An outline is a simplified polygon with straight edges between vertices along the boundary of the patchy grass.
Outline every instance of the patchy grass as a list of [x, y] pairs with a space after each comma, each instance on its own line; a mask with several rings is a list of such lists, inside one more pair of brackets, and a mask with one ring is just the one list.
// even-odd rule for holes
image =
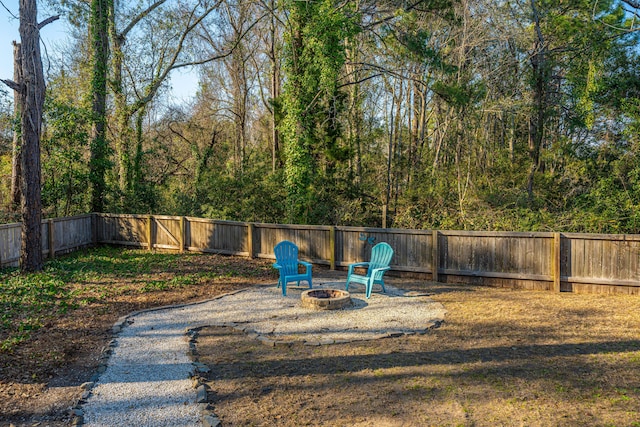
[[190, 264], [203, 256], [195, 254], [160, 253], [137, 250], [126, 250], [110, 247], [102, 247], [94, 250], [79, 252], [46, 263], [43, 273], [22, 275], [15, 269], [6, 269], [0, 272], [0, 283], [5, 283], [0, 289], [0, 309], [2, 313], [0, 333], [0, 351], [7, 352], [31, 337], [33, 331], [40, 329], [53, 319], [63, 315], [71, 310], [90, 305], [108, 306], [110, 301], [123, 295], [134, 296], [163, 291], [173, 291], [215, 282], [269, 277], [272, 273], [269, 266], [263, 263], [258, 266], [243, 265], [234, 258], [227, 257], [227, 262], [220, 262], [210, 268], [196, 270]]
[[0, 333], [0, 351], [8, 351], [31, 336], [31, 332], [40, 328], [53, 316], [65, 314], [72, 304], [72, 295], [64, 281], [52, 273], [39, 273], [26, 276], [13, 272], [0, 276], [0, 280], [3, 284], [0, 288], [0, 310], [1, 314]]
[[206, 254], [188, 254], [162, 253], [106, 247], [82, 251], [47, 262], [43, 273], [22, 275], [14, 269], [0, 270], [0, 307], [2, 315], [0, 326], [0, 425], [30, 426], [43, 425], [54, 427], [68, 425], [68, 409], [82, 393], [79, 386], [88, 380], [96, 370], [102, 349], [111, 338], [111, 328], [118, 317], [140, 309], [202, 300], [258, 283], [275, 283], [277, 276], [268, 261]]

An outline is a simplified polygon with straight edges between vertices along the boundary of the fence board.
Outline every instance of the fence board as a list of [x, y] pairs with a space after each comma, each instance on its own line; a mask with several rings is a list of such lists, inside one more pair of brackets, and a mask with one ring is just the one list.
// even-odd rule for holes
[[[342, 267], [369, 259], [372, 246], [386, 240], [394, 249], [395, 254], [391, 264], [393, 271], [431, 274], [439, 270], [442, 281], [462, 280], [467, 282], [537, 289], [557, 289], [557, 280], [554, 286], [554, 243], [553, 233], [478, 232], [458, 231], [386, 229], [378, 228], [264, 224], [169, 216], [95, 214], [44, 221], [42, 225], [43, 254], [49, 253], [49, 225], [52, 224], [53, 250], [57, 253], [67, 252], [83, 246], [99, 243], [180, 250], [183, 241], [185, 250], [273, 258], [273, 247], [281, 240], [291, 240], [299, 246], [301, 258], [320, 264]], [[640, 294], [640, 235], [612, 235], [561, 233], [560, 238], [560, 252], [555, 258], [560, 260], [560, 290], [579, 292], [602, 292]], [[0, 224], [0, 266], [18, 265], [21, 237], [20, 224]], [[438, 251], [434, 251], [434, 238], [438, 238]], [[150, 239], [147, 231], [150, 224], [152, 232]]]
[[331, 247], [330, 243], [331, 231], [331, 227], [325, 226], [317, 226], [311, 227], [307, 226], [264, 224], [253, 224], [254, 231], [256, 238], [254, 242], [254, 247], [256, 251], [255, 256], [265, 258], [273, 258], [273, 247], [279, 242], [283, 240], [288, 240], [294, 242], [299, 248], [300, 259], [310, 260], [315, 263], [329, 265], [331, 260]]
[[[41, 246], [44, 257], [50, 254], [50, 232], [49, 227], [53, 224], [53, 249], [55, 253], [66, 253], [92, 244], [92, 219], [91, 215], [80, 215], [78, 216], [52, 219], [43, 221], [41, 225]], [[17, 223], [0, 225], [0, 266], [5, 267], [9, 266], [14, 267], [18, 266], [21, 249], [21, 224]]]
[[166, 216], [154, 216], [153, 219], [155, 226], [154, 243], [154, 247], [158, 247], [166, 249], [180, 249], [180, 242], [181, 226], [180, 217]]
[[18, 223], [8, 224], [0, 225], [0, 265], [4, 267], [7, 266], [17, 266], [20, 257], [21, 241], [21, 225]]
[[621, 283], [640, 283], [640, 272], [638, 261], [640, 254], [640, 242], [633, 235], [626, 239], [613, 234], [612, 239], [604, 239], [598, 235], [580, 235], [572, 234], [568, 240], [571, 253], [570, 257], [571, 261], [565, 268], [566, 281], [582, 282], [585, 280], [600, 279], [617, 281]]
[[188, 250], [227, 254], [243, 255], [248, 256], [247, 232], [248, 224], [239, 222], [227, 221], [210, 220], [195, 218], [188, 218], [189, 225], [188, 229], [190, 236], [186, 239], [189, 243]]
[[88, 246], [92, 244], [92, 220], [91, 215], [78, 216], [53, 219], [54, 229], [54, 236], [55, 242], [54, 249], [55, 253], [64, 253], [72, 251], [80, 247]]
[[99, 214], [97, 230], [98, 234], [97, 241], [103, 243], [141, 247], [147, 246], [146, 225], [147, 221], [147, 217], [143, 216], [104, 214]]

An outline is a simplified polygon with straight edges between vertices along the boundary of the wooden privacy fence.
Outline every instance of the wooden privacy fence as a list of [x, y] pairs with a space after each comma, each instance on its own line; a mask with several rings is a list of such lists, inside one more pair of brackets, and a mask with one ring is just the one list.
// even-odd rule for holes
[[[50, 219], [43, 221], [41, 226], [43, 254], [52, 258], [57, 254], [67, 253], [96, 243], [94, 239], [96, 234], [94, 228], [96, 220], [94, 215], [89, 214], [70, 217]], [[12, 223], [0, 225], [0, 267], [17, 266], [20, 257], [21, 247], [21, 223]]]
[[[437, 281], [475, 283], [519, 288], [575, 292], [640, 294], [640, 235], [618, 235], [566, 233], [482, 232], [391, 229], [355, 227], [268, 224], [170, 216], [90, 214], [65, 218], [50, 219], [42, 222], [42, 252], [50, 257], [98, 243], [103, 243], [153, 249], [206, 252], [273, 259], [273, 247], [281, 240], [291, 240], [299, 246], [301, 257], [314, 263], [335, 268], [344, 268], [350, 263], [368, 260], [371, 247], [378, 242], [387, 241], [394, 249], [392, 272], [421, 275]], [[20, 224], [0, 224], [0, 266], [17, 265], [21, 246]]]
[[613, 235], [568, 233], [482, 232], [391, 229], [356, 227], [267, 224], [215, 220], [187, 217], [96, 214], [96, 242], [183, 251], [196, 251], [273, 259], [273, 247], [281, 240], [291, 240], [299, 246], [301, 257], [317, 264], [327, 265], [332, 268], [345, 267], [350, 263], [368, 260], [371, 247], [378, 242], [386, 241], [394, 248], [395, 254], [392, 260], [392, 271], [424, 275], [434, 280], [444, 282], [463, 282], [540, 290], [640, 294], [640, 235]]

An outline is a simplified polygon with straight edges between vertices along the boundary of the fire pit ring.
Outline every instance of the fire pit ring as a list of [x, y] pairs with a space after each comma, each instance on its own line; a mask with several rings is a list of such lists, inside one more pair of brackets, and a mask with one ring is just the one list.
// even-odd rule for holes
[[333, 310], [343, 308], [351, 305], [351, 298], [349, 292], [343, 290], [331, 289], [310, 289], [301, 293], [301, 305], [306, 308], [326, 310]]

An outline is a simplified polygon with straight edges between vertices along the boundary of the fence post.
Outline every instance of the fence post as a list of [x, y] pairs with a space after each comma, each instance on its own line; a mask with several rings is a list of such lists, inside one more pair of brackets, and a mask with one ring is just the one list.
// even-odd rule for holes
[[439, 239], [438, 236], [439, 234], [437, 230], [432, 230], [432, 281], [438, 282], [439, 278], [438, 272], [439, 264], [439, 247], [438, 243]]
[[560, 292], [560, 288], [561, 264], [561, 233], [557, 232], [553, 233], [552, 256], [552, 263], [553, 291]]
[[254, 226], [251, 222], [247, 224], [247, 247], [248, 245], [249, 258], [253, 259], [254, 257], [253, 238], [253, 234]]
[[48, 236], [49, 254], [49, 258], [52, 258], [51, 259], [55, 258], [55, 237], [54, 220], [49, 218], [48, 223]]
[[329, 262], [330, 260], [330, 269], [335, 271], [336, 267], [336, 247], [335, 243], [336, 227], [334, 226], [330, 226], [329, 235], [329, 239], [330, 257]]
[[92, 246], [96, 246], [98, 241], [98, 222], [99, 218], [97, 213], [91, 213], [91, 224], [92, 242]]
[[153, 236], [152, 229], [152, 225], [153, 217], [152, 215], [148, 215], [147, 220], [147, 228], [146, 233], [147, 231], [148, 250], [152, 252], [153, 247], [152, 234]]
[[179, 219], [179, 243], [180, 247], [179, 251], [180, 253], [184, 253], [185, 240], [185, 218], [186, 217], [182, 216]]

